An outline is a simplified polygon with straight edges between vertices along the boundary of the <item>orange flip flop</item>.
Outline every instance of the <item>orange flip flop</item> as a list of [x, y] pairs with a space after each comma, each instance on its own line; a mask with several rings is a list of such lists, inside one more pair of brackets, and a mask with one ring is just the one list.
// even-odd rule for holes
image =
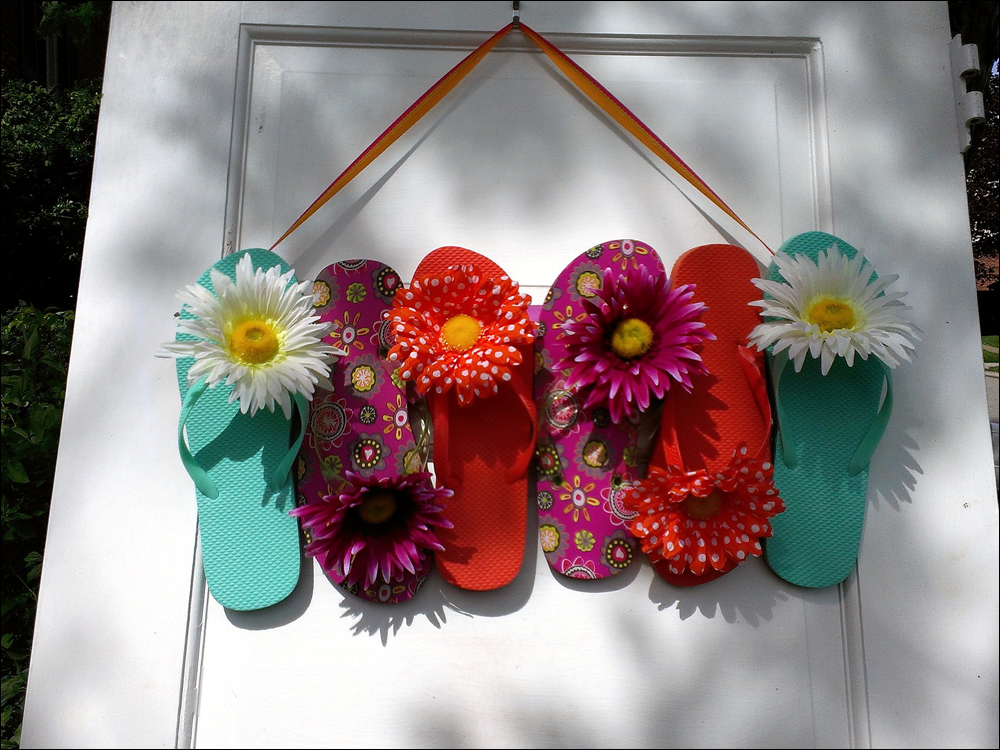
[[496, 263], [470, 250], [452, 246], [435, 249], [420, 262], [409, 287], [396, 295], [391, 317], [396, 342], [388, 357], [400, 361], [399, 376], [412, 382], [427, 399], [433, 425], [433, 457], [437, 484], [453, 490], [447, 513], [454, 528], [438, 532], [444, 551], [435, 554], [436, 567], [446, 581], [465, 590], [494, 590], [515, 579], [523, 563], [527, 529], [528, 469], [534, 453], [538, 418], [532, 398], [533, 345], [535, 324], [528, 318], [529, 299]]
[[674, 285], [695, 284], [694, 299], [706, 304], [702, 319], [716, 338], [695, 346], [709, 374], [695, 377], [691, 391], [673, 390], [665, 399], [660, 431], [650, 463], [650, 474], [627, 499], [639, 513], [632, 531], [639, 537], [656, 571], [671, 584], [688, 587], [717, 579], [749, 557], [762, 555], [761, 539], [771, 534], [770, 518], [784, 508], [771, 481], [771, 415], [762, 356], [748, 347], [747, 338], [759, 321], [758, 311], [748, 303], [762, 296], [750, 279], [761, 276], [757, 261], [744, 249], [731, 245], [716, 244], [696, 247], [679, 256], [670, 274]]

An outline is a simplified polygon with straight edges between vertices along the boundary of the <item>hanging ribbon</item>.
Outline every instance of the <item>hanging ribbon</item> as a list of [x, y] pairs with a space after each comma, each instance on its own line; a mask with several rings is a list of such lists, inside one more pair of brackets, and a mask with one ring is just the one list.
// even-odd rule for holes
[[442, 77], [381, 134], [364, 152], [341, 173], [271, 247], [271, 251], [308, 219], [448, 94], [462, 80], [474, 69], [502, 38], [515, 28], [525, 34], [540, 50], [546, 54], [575, 86], [607, 114], [704, 196], [756, 239], [773, 255], [772, 250], [697, 174], [622, 103], [566, 55], [523, 22], [509, 24], [492, 36]]

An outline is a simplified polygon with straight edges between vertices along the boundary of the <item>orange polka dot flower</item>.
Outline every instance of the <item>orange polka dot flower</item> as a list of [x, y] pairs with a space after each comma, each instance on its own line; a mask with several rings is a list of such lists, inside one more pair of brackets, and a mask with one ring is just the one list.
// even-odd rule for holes
[[432, 389], [437, 393], [443, 393], [454, 387], [460, 405], [468, 406], [477, 398], [485, 398], [497, 393], [499, 384], [511, 380], [511, 368], [521, 366], [523, 357], [518, 348], [533, 343], [535, 325], [526, 312], [532, 298], [519, 292], [518, 285], [505, 275], [497, 279], [490, 278], [472, 265], [455, 265], [442, 272], [415, 278], [409, 287], [396, 294], [390, 316], [395, 342], [388, 355], [390, 361], [399, 362], [399, 374], [402, 379], [414, 382], [417, 392], [422, 395]]
[[772, 481], [773, 465], [750, 456], [745, 446], [741, 444], [727, 466], [711, 475], [704, 470], [687, 471], [674, 467], [664, 469], [653, 467], [648, 478], [638, 482], [622, 496], [623, 505], [638, 514], [631, 524], [632, 534], [641, 540], [642, 549], [654, 560], [664, 559], [670, 572], [680, 575], [688, 571], [698, 576], [712, 570], [726, 572], [750, 557], [762, 555], [761, 539], [771, 536], [772, 528], [769, 520], [785, 509]]

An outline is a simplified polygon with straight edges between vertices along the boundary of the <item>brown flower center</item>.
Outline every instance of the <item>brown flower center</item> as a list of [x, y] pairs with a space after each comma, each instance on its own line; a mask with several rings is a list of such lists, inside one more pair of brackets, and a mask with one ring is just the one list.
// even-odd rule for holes
[[691, 517], [698, 520], [707, 520], [713, 517], [719, 513], [725, 504], [725, 497], [723, 493], [716, 488], [711, 491], [706, 497], [697, 497], [691, 494], [681, 503], [681, 507], [686, 514]]
[[380, 525], [392, 518], [397, 509], [397, 501], [395, 492], [385, 490], [376, 489], [366, 493], [358, 509], [359, 516], [368, 524]]

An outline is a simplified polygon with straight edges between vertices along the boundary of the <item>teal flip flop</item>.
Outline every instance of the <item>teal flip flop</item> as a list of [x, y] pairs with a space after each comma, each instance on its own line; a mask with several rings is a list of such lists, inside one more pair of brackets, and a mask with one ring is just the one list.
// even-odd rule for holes
[[[300, 394], [293, 399], [299, 411], [301, 430], [291, 445], [291, 421], [281, 409], [259, 409], [252, 415], [242, 412], [239, 400], [229, 401], [234, 387], [223, 382], [209, 388], [204, 377], [189, 386], [188, 373], [195, 361], [193, 357], [177, 358], [177, 376], [183, 403], [177, 432], [179, 448], [184, 465], [195, 484], [204, 570], [210, 594], [226, 608], [243, 611], [261, 609], [283, 601], [298, 584], [301, 556], [298, 520], [288, 514], [295, 507], [294, 488], [290, 470], [304, 435], [308, 403]], [[283, 274], [290, 268], [278, 255], [259, 248], [229, 255], [214, 265], [213, 269], [235, 280], [237, 262], [249, 253], [255, 268], [268, 269], [278, 265]], [[198, 284], [214, 294], [210, 268], [198, 280]], [[176, 337], [177, 342], [197, 340], [194, 336], [179, 330]], [[194, 318], [186, 304], [179, 315], [181, 320]]]
[[[893, 398], [890, 368], [908, 359], [919, 330], [895, 316], [907, 308], [898, 301], [902, 294], [884, 291], [896, 276], [878, 277], [857, 250], [839, 238], [819, 231], [795, 236], [782, 246], [768, 270], [768, 280], [755, 282], [766, 294], [759, 304], [766, 322], [756, 329], [750, 339], [766, 351], [777, 418], [773, 481], [787, 509], [772, 519], [773, 535], [764, 541], [764, 557], [771, 570], [787, 582], [817, 589], [841, 583], [853, 570], [860, 549], [867, 499], [869, 462], [890, 420]], [[801, 317], [788, 313], [797, 309]]]

